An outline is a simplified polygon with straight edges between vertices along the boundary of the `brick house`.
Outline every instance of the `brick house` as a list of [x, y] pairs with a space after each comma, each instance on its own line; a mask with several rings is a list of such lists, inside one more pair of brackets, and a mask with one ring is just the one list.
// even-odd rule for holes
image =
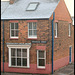
[[[28, 0], [10, 0], [10, 2], [1, 2], [1, 71], [8, 72], [28, 73], [35, 74], [50, 74], [52, 71], [52, 66], [54, 71], [72, 62], [74, 62], [74, 32], [72, 24], [72, 20], [65, 4], [64, 0], [59, 0], [61, 1], [55, 0]], [[52, 33], [54, 30], [54, 38], [52, 34]], [[53, 14], [54, 16], [53, 12], [55, 12], [55, 16], [53, 17]], [[52, 32], [52, 25], [54, 29]], [[52, 43], [52, 37], [54, 41]], [[53, 53], [52, 55], [52, 51], [53, 49]], [[53, 18], [54, 18], [54, 22], [53, 19]], [[53, 59], [52, 57], [53, 54]], [[52, 62], [53, 60], [53, 64]], [[55, 44], [52, 44], [53, 43]]]

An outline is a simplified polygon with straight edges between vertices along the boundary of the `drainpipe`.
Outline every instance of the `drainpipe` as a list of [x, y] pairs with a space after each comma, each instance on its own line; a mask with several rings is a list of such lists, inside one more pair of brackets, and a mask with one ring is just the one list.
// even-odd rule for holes
[[3, 21], [3, 74], [4, 72], [4, 19]]
[[52, 25], [52, 75], [53, 73], [53, 58], [54, 46], [54, 31], [53, 24], [55, 16], [55, 12], [53, 12], [53, 16]]

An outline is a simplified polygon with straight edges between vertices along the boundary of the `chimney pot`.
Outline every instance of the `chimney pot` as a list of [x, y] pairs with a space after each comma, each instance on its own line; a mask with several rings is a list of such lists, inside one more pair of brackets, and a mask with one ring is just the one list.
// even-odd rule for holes
[[13, 4], [15, 1], [16, 0], [10, 0], [10, 4]]

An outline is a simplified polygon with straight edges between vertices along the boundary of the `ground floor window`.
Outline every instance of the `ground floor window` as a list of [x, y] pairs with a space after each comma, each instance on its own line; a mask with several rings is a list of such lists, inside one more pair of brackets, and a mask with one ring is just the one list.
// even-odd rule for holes
[[11, 48], [11, 66], [27, 66], [27, 58], [28, 60], [27, 55], [27, 49], [15, 48]]
[[37, 67], [40, 68], [45, 68], [46, 60], [46, 51], [37, 50]]
[[29, 67], [29, 49], [25, 48], [9, 48], [9, 66], [18, 67]]

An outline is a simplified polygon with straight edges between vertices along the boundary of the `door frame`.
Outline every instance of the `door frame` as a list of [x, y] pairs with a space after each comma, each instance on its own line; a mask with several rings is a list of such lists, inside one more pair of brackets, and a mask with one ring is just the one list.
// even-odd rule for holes
[[[72, 46], [73, 45], [69, 46], [69, 59], [69, 63], [72, 63]], [[70, 47], [71, 49], [71, 58], [70, 57]], [[71, 60], [70, 62], [70, 58]]]

